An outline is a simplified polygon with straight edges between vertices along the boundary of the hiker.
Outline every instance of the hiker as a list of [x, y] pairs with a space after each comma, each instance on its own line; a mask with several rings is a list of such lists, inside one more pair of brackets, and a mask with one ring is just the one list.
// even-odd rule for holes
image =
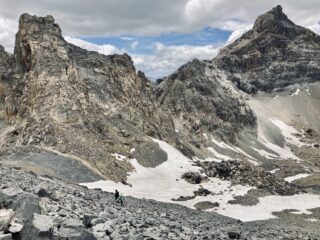
[[120, 202], [121, 206], [124, 206], [124, 202], [125, 198], [124, 200], [124, 195], [121, 193], [119, 197]]
[[114, 193], [115, 199], [116, 202], [119, 198], [119, 194], [118, 190], [115, 190], [115, 195]]

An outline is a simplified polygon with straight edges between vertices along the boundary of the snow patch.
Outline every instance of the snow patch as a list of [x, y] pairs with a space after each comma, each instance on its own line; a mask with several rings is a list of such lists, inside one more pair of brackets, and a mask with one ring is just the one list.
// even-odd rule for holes
[[304, 178], [305, 178], [311, 175], [312, 174], [306, 173], [301, 173], [303, 174], [299, 174], [292, 176], [290, 176], [283, 179], [288, 182], [292, 182], [299, 179]]
[[305, 220], [305, 221], [312, 222], [318, 222], [318, 219], [312, 218], [308, 218], [306, 219]]
[[270, 171], [267, 171], [273, 174], [281, 169], [279, 168], [275, 168], [277, 169], [274, 169]]
[[216, 158], [221, 160], [228, 161], [233, 159], [229, 157], [229, 156], [218, 153], [214, 148], [210, 147], [207, 148], [207, 149], [214, 154]]
[[292, 94], [290, 95], [292, 96], [296, 96], [300, 93], [300, 89], [298, 89]]
[[[279, 145], [274, 144], [267, 140], [264, 136], [260, 135], [258, 138], [261, 143], [266, 147], [279, 155], [280, 156], [277, 156], [271, 153], [269, 153], [263, 150], [259, 150], [259, 154], [268, 158], [291, 159], [300, 160], [302, 160], [296, 156], [287, 145], [283, 148], [278, 146]], [[270, 157], [267, 156], [269, 155]]]
[[111, 156], [114, 156], [117, 160], [122, 161], [124, 161], [126, 158], [127, 157], [117, 153], [112, 153], [114, 154], [111, 154]]
[[269, 118], [271, 122], [277, 126], [280, 130], [286, 141], [287, 142], [290, 144], [300, 147], [307, 144], [300, 141], [300, 139], [294, 134], [300, 134], [300, 132], [299, 132], [294, 128], [293, 127], [286, 124], [280, 120], [276, 119], [273, 119]]
[[[87, 186], [89, 188], [99, 188], [105, 191], [112, 192], [116, 189], [125, 194], [139, 198], [154, 199], [160, 201], [181, 204], [193, 208], [193, 205], [197, 202], [211, 199], [217, 201], [221, 204], [233, 199], [233, 196], [245, 194], [254, 187], [237, 185], [232, 185], [230, 181], [222, 180], [218, 178], [209, 178], [209, 182], [204, 182], [200, 184], [190, 184], [181, 178], [182, 174], [189, 171], [194, 172], [199, 172], [200, 168], [193, 165], [193, 161], [186, 157], [179, 151], [167, 143], [156, 139], [152, 139], [168, 154], [168, 160], [154, 168], [147, 168], [140, 165], [135, 158], [129, 160], [135, 169], [135, 171], [130, 173], [126, 181], [131, 185], [126, 185], [107, 180], [89, 183], [82, 183], [81, 185]], [[173, 198], [177, 198], [181, 196], [192, 196], [194, 191], [198, 190], [201, 187], [210, 190], [214, 195], [203, 197], [197, 197], [191, 201], [181, 202], [172, 201]]]
[[277, 217], [271, 213], [275, 212], [279, 212], [288, 209], [294, 209], [298, 210], [294, 213], [301, 214], [310, 214], [309, 209], [317, 208], [320, 207], [320, 199], [319, 195], [309, 194], [299, 194], [301, 195], [285, 196], [277, 196], [273, 195], [259, 198], [259, 204], [252, 206], [232, 205], [230, 204], [222, 205], [216, 212], [223, 215], [238, 219], [245, 222], [251, 221], [272, 219]]

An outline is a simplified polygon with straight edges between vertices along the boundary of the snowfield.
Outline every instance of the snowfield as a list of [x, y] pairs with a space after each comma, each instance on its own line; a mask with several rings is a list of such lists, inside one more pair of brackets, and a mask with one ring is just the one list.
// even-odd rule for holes
[[[176, 149], [164, 141], [153, 139], [168, 155], [167, 161], [154, 168], [147, 168], [142, 166], [134, 159], [129, 160], [136, 170], [128, 176], [127, 182], [131, 185], [125, 185], [121, 183], [116, 183], [112, 181], [102, 181], [80, 184], [92, 188], [99, 188], [104, 191], [113, 192], [117, 189], [124, 194], [139, 198], [153, 199], [159, 201], [181, 204], [190, 208], [194, 208], [194, 204], [204, 201], [218, 202], [220, 206], [208, 211], [214, 211], [222, 215], [245, 221], [263, 220], [267, 219], [276, 218], [272, 213], [281, 211], [287, 209], [295, 209], [299, 213], [309, 213], [308, 209], [320, 207], [320, 198], [318, 195], [306, 194], [290, 196], [270, 196], [259, 198], [259, 203], [254, 206], [247, 206], [228, 204], [228, 200], [233, 200], [235, 196], [243, 196], [254, 187], [249, 186], [233, 185], [228, 181], [221, 180], [217, 178], [209, 178], [209, 181], [201, 184], [191, 184], [180, 178], [182, 174], [189, 171], [198, 172], [199, 168], [193, 165], [193, 161], [186, 157]], [[173, 198], [177, 198], [181, 196], [193, 196], [193, 192], [202, 187], [211, 191], [214, 195], [202, 196], [197, 196], [196, 198], [186, 201], [172, 201]]]

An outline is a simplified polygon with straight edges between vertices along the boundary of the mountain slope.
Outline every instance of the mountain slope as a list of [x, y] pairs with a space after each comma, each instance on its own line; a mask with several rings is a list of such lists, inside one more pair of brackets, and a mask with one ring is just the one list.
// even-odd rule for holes
[[233, 43], [222, 49], [218, 55], [213, 61], [216, 66], [233, 74], [230, 79], [242, 90], [249, 93], [255, 93], [258, 91], [269, 92], [275, 89], [279, 89], [297, 83], [302, 83], [319, 81], [320, 71], [319, 63], [320, 57], [320, 37], [308, 29], [295, 25], [282, 11], [282, 6], [277, 6], [268, 12], [258, 17], [253, 28]]
[[[13, 147], [30, 146], [34, 145], [46, 150], [50, 148], [88, 162], [100, 174], [117, 180], [126, 178], [126, 172], [132, 168], [129, 163], [119, 161], [110, 154], [121, 153], [129, 156], [133, 143], [144, 142], [144, 135], [160, 136], [168, 134], [165, 126], [173, 132], [170, 120], [165, 116], [161, 115], [154, 98], [150, 81], [140, 72], [136, 73], [132, 60], [127, 54], [106, 56], [93, 52], [89, 52], [66, 42], [62, 37], [61, 30], [52, 17], [48, 16], [43, 18], [23, 14], [20, 18], [14, 54], [14, 62], [9, 66], [15, 70], [8, 74], [2, 74], [3, 78], [1, 84], [3, 89], [1, 101], [3, 105], [1, 110], [4, 121], [14, 127], [14, 134], [8, 134], [3, 144], [4, 151]], [[2, 59], [5, 64], [9, 55], [2, 53]]]

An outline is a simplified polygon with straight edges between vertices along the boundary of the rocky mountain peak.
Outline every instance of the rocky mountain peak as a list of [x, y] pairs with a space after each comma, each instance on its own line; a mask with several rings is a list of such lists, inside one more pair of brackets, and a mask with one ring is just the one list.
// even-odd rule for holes
[[60, 27], [56, 24], [54, 19], [52, 16], [40, 17], [30, 15], [26, 13], [22, 14], [19, 20], [19, 29], [16, 35], [15, 49], [14, 50], [16, 62], [16, 67], [18, 72], [28, 72], [32, 65], [36, 65], [36, 60], [38, 55], [43, 55], [43, 54], [39, 52], [47, 52], [45, 55], [48, 55], [49, 60], [49, 51], [53, 52], [57, 52], [57, 48], [65, 44], [65, 42], [62, 36]]
[[[271, 10], [259, 16], [255, 22], [253, 29], [249, 31], [233, 43], [222, 49], [218, 55], [213, 61], [221, 69], [229, 71], [234, 77], [231, 80], [241, 89], [247, 92], [252, 93], [259, 91], [269, 92], [275, 89], [279, 89], [296, 83], [317, 81], [320, 72], [320, 68], [318, 63], [320, 58], [320, 36], [314, 33], [310, 30], [294, 24], [283, 12], [281, 6], [277, 6]], [[235, 77], [235, 73], [240, 74]]]
[[287, 31], [285, 30], [289, 29], [293, 30], [296, 26], [287, 16], [284, 12], [283, 14], [282, 8], [279, 4], [271, 10], [259, 16], [256, 20], [254, 25], [253, 30], [260, 33], [261, 32], [267, 31], [271, 33], [280, 34], [286, 33]]
[[47, 17], [40, 17], [26, 13], [25, 13], [20, 16], [19, 21], [19, 28], [18, 35], [21, 35], [27, 38], [30, 38], [36, 40], [37, 37], [48, 34], [49, 35], [54, 36], [61, 37], [61, 30], [58, 24], [56, 24], [54, 18], [50, 15], [45, 16]]

